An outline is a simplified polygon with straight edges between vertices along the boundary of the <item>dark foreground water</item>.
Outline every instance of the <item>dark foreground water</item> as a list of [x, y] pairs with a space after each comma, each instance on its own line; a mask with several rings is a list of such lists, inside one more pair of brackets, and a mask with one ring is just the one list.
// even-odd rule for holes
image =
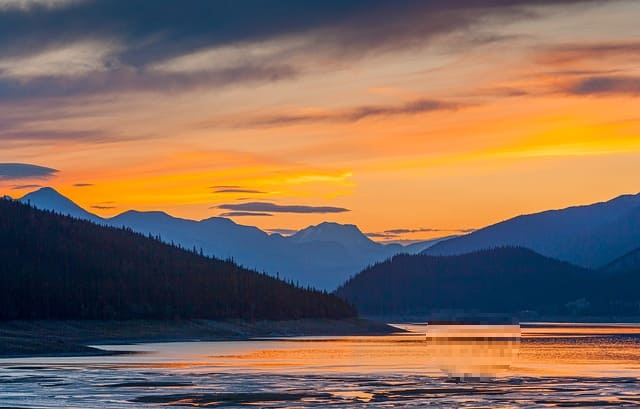
[[0, 359], [0, 407], [29, 408], [215, 407], [267, 407], [290, 408], [325, 407], [433, 407], [496, 408], [542, 407], [640, 407], [640, 325], [586, 326], [566, 325], [523, 328], [517, 357], [508, 370], [490, 379], [457, 382], [445, 376], [439, 369], [425, 340], [425, 326], [411, 326], [412, 334], [372, 337], [304, 338], [225, 342], [197, 342], [102, 346], [106, 349], [139, 352], [135, 354], [101, 357]]

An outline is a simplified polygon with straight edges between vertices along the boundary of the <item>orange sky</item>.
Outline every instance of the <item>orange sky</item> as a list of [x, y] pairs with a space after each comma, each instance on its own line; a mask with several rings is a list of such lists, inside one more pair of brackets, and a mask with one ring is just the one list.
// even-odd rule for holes
[[[236, 222], [265, 228], [297, 229], [326, 220], [356, 224], [367, 233], [403, 228], [425, 230], [388, 238], [419, 239], [451, 234], [450, 230], [476, 228], [522, 213], [599, 201], [640, 190], [640, 1], [616, 1], [527, 8], [531, 16], [504, 20], [488, 14], [471, 28], [453, 29], [429, 39], [353, 55], [322, 51], [323, 47], [309, 48], [312, 34], [291, 34], [189, 51], [146, 66], [147, 72], [177, 73], [186, 76], [228, 64], [282, 54], [301, 71], [297, 75], [257, 82], [149, 89], [123, 87], [116, 92], [33, 98], [0, 98], [0, 141], [0, 162], [34, 164], [59, 170], [48, 177], [0, 177], [0, 192], [16, 197], [34, 189], [25, 185], [52, 186], [95, 214], [110, 216], [126, 210], [164, 210], [175, 216], [200, 219], [229, 212], [218, 205], [265, 201], [280, 205], [330, 206], [350, 209], [340, 213], [273, 213], [269, 216], [233, 217]], [[25, 86], [41, 78], [65, 74], [66, 66], [77, 68], [71, 83], [90, 75], [76, 67], [92, 67], [123, 45], [79, 41], [28, 57], [0, 57], [0, 76]]]

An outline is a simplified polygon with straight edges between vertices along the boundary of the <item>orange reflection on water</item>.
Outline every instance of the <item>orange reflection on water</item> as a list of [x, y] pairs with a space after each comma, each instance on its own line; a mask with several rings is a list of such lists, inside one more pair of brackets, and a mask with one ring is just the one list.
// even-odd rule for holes
[[[218, 370], [231, 371], [263, 371], [273, 373], [382, 373], [415, 374], [430, 376], [443, 376], [426, 341], [427, 330], [425, 325], [402, 326], [413, 332], [381, 336], [331, 337], [309, 337], [240, 341], [168, 343], [108, 346], [114, 350], [144, 351], [148, 353], [100, 358], [104, 362], [108, 360], [117, 365], [140, 365], [171, 368], [178, 371]], [[563, 325], [523, 327], [519, 352], [510, 368], [499, 376], [627, 376], [640, 378], [640, 325], [595, 325], [585, 326]]]

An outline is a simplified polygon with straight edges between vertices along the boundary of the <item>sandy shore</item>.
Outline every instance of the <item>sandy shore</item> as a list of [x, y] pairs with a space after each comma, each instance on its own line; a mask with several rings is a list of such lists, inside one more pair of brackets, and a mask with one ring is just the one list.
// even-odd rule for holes
[[379, 322], [358, 318], [340, 320], [318, 319], [309, 319], [285, 321], [223, 321], [201, 320], [163, 321], [136, 320], [128, 321], [16, 321], [0, 322], [0, 357], [30, 356], [95, 355], [106, 354], [102, 350], [85, 346], [101, 344], [199, 340], [213, 341], [222, 340], [239, 340], [259, 337], [341, 335], [380, 335], [399, 331], [398, 329]]

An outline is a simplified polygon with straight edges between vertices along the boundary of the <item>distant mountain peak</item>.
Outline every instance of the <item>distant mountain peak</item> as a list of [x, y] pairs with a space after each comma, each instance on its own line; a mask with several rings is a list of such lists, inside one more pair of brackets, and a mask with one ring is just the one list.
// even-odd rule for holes
[[22, 200], [26, 198], [41, 197], [56, 197], [71, 201], [52, 187], [42, 187], [34, 191], [28, 193], [24, 195], [21, 199]]
[[202, 222], [209, 222], [223, 224], [234, 225], [238, 225], [238, 223], [234, 222], [232, 219], [224, 217], [216, 216], [212, 216], [214, 217], [211, 217], [200, 220]]
[[616, 197], [608, 201], [569, 207], [518, 216], [483, 228], [463, 236], [438, 243], [424, 251], [425, 254], [438, 255], [452, 255], [468, 253], [472, 251], [503, 246], [521, 246], [530, 248], [543, 255], [590, 268], [599, 268], [637, 247], [640, 239], [640, 194], [629, 194]]
[[337, 242], [349, 247], [356, 245], [378, 245], [370, 239], [356, 226], [352, 224], [341, 224], [334, 222], [323, 222], [317, 225], [313, 225], [299, 231], [290, 237], [291, 240], [298, 242], [312, 242], [316, 241], [329, 242]]
[[99, 222], [103, 220], [100, 217], [85, 210], [70, 199], [60, 193], [55, 189], [51, 187], [42, 187], [42, 188], [24, 195], [19, 201], [39, 209], [53, 211], [61, 214], [88, 220], [95, 222]]
[[115, 217], [126, 215], [136, 216], [143, 215], [157, 216], [166, 217], [172, 217], [167, 213], [163, 211], [145, 211], [135, 210], [131, 209], [121, 213], [117, 216]]

